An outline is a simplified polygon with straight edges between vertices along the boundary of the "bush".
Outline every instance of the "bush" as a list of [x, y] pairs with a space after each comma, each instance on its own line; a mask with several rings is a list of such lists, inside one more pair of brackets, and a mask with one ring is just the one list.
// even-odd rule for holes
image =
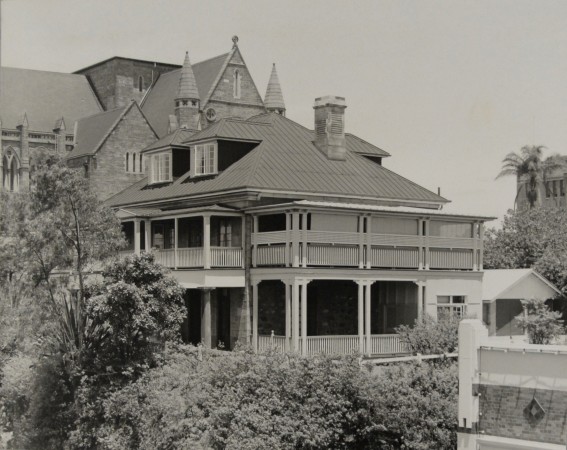
[[384, 368], [377, 374], [362, 369], [355, 357], [330, 358], [325, 356], [304, 357], [274, 353], [255, 355], [248, 352], [227, 352], [205, 351], [201, 362], [195, 347], [182, 347], [177, 351], [169, 351], [163, 366], [150, 370], [136, 382], [112, 394], [104, 403], [105, 423], [98, 431], [98, 442], [107, 450], [130, 449], [261, 449], [266, 448], [289, 449], [371, 449], [380, 448], [451, 449], [456, 444], [456, 425], [457, 380], [455, 364], [446, 364], [433, 366], [425, 363]]
[[561, 313], [551, 311], [543, 300], [533, 299], [521, 300], [525, 313], [516, 317], [519, 326], [527, 332], [530, 344], [549, 344], [563, 333], [564, 329], [561, 323]]
[[382, 426], [386, 432], [375, 448], [426, 450], [433, 449], [444, 450], [455, 449], [457, 445], [457, 436], [458, 372], [456, 362], [445, 360], [441, 363], [433, 364], [424, 363], [398, 364], [385, 368], [376, 380], [373, 392], [375, 417], [374, 421]]
[[412, 353], [429, 354], [440, 354], [456, 352], [458, 347], [458, 332], [459, 320], [450, 314], [440, 314], [437, 320], [427, 314], [422, 320], [416, 319], [414, 326], [403, 325], [396, 328], [396, 332], [399, 334], [401, 342], [406, 345]]

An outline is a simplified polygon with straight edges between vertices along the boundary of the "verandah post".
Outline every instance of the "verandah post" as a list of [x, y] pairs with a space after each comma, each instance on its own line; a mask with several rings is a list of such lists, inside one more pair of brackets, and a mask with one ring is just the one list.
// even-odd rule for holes
[[366, 342], [366, 353], [369, 357], [371, 354], [371, 294], [371, 288], [372, 282], [367, 280], [364, 286], [365, 292], [365, 320]]

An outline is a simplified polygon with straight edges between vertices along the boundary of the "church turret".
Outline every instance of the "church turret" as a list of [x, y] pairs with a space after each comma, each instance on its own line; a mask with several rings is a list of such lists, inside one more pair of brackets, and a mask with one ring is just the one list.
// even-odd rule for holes
[[274, 112], [281, 115], [285, 116], [286, 109], [275, 65], [274, 62], [271, 74], [268, 84], [267, 88], [264, 102], [266, 109], [270, 112]]
[[177, 93], [175, 99], [175, 113], [179, 127], [184, 128], [192, 129], [196, 130], [198, 127], [200, 102], [200, 98], [194, 74], [189, 58], [188, 52], [186, 52], [185, 60], [181, 69], [181, 74]]

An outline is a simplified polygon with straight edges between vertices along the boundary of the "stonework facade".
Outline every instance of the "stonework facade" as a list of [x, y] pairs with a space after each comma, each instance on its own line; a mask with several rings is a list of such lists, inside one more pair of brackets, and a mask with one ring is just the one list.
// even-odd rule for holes
[[[141, 156], [141, 150], [155, 141], [157, 137], [140, 110], [136, 103], [132, 103], [113, 129], [109, 130], [108, 136], [94, 153], [75, 158], [71, 152], [68, 162], [69, 166], [83, 170], [90, 180], [94, 189], [101, 200], [106, 199], [130, 186], [136, 182], [146, 177], [145, 166], [143, 162], [141, 171], [138, 160], [136, 160], [136, 168], [127, 170], [126, 157], [135, 154]], [[131, 165], [134, 163], [132, 159], [127, 163]]]
[[93, 65], [75, 72], [77, 74], [85, 75], [89, 81], [105, 110], [108, 110], [128, 105], [130, 101], [134, 100], [140, 103], [149, 88], [159, 75], [180, 68], [176, 65], [116, 57], [110, 59]]

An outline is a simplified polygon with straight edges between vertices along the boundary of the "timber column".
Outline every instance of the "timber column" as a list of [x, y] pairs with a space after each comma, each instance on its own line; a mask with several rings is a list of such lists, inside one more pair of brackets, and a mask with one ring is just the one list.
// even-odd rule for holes
[[201, 309], [202, 313], [201, 328], [201, 337], [203, 344], [205, 348], [212, 348], [212, 316], [211, 293], [212, 289], [208, 288], [202, 289], [201, 298]]

